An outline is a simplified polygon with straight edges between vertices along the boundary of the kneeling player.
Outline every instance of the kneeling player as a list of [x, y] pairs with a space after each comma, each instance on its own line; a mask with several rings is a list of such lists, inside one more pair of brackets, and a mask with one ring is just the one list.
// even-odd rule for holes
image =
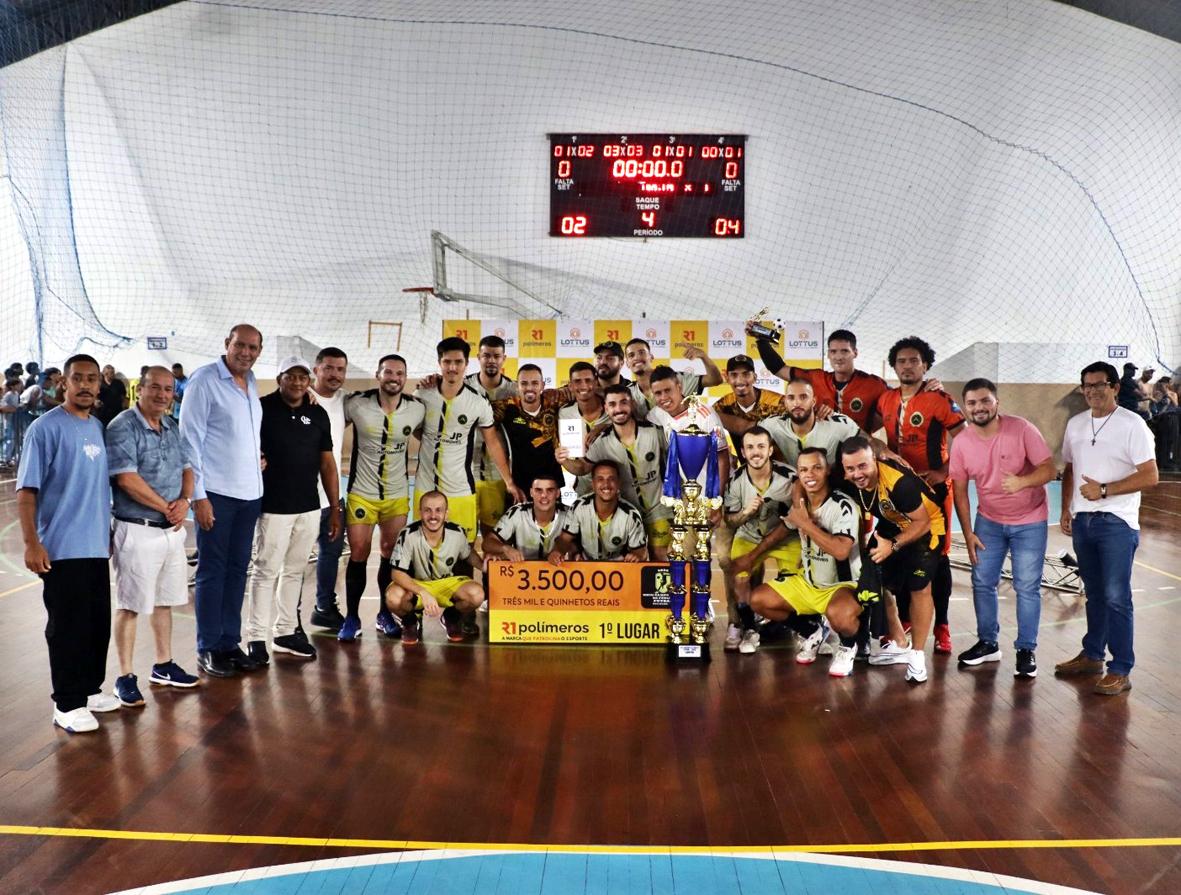
[[581, 498], [571, 508], [563, 531], [549, 557], [551, 562], [559, 563], [578, 554], [589, 561], [609, 561], [642, 562], [648, 558], [648, 547], [645, 528], [639, 510], [620, 498], [620, 473], [618, 465], [609, 460], [600, 460], [593, 465], [591, 473], [593, 493]]
[[392, 559], [394, 579], [384, 595], [388, 610], [402, 618], [404, 645], [417, 643], [420, 635], [417, 609], [430, 618], [439, 617], [449, 640], [455, 643], [464, 640], [463, 619], [475, 612], [484, 600], [484, 590], [464, 572], [470, 572], [473, 554], [464, 529], [447, 521], [448, 499], [440, 491], [427, 491], [419, 499], [419, 519], [404, 528], [396, 541]]
[[[786, 519], [800, 532], [802, 569], [799, 574], [780, 574], [775, 581], [761, 585], [752, 592], [751, 604], [755, 611], [771, 621], [785, 621], [794, 613], [823, 615], [831, 627], [840, 637], [840, 645], [830, 665], [829, 674], [838, 678], [851, 674], [856, 653], [856, 639], [862, 607], [856, 596], [855, 585], [860, 572], [859, 537], [859, 511], [854, 501], [846, 494], [830, 489], [828, 479], [829, 467], [825, 451], [820, 448], [805, 448], [798, 456], [797, 474], [805, 495], [791, 506]], [[796, 661], [806, 664], [814, 660], [818, 649], [826, 634], [825, 625], [821, 626], [802, 647]]]
[[514, 562], [525, 560], [544, 560], [550, 555], [567, 522], [570, 511], [559, 502], [561, 481], [549, 473], [536, 476], [529, 489], [530, 501], [514, 505], [500, 518], [495, 527], [484, 539], [483, 550], [488, 559], [500, 558]]

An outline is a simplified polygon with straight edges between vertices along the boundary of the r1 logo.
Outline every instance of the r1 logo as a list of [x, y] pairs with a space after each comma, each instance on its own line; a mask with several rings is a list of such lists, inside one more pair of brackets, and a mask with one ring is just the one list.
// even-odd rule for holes
[[468, 336], [468, 329], [456, 329], [455, 333], [457, 337], [465, 341], [469, 341]]
[[516, 622], [507, 621], [502, 623], [502, 634], [509, 635], [516, 635], [517, 631], [517, 626]]
[[692, 342], [695, 341], [695, 330], [682, 330], [682, 337], [684, 341]]
[[615, 329], [608, 329], [606, 332], [607, 337], [609, 340], [618, 341], [620, 337], [619, 330]]
[[531, 330], [531, 337], [535, 340], [541, 341], [544, 335], [544, 331], [540, 328], [535, 328]]

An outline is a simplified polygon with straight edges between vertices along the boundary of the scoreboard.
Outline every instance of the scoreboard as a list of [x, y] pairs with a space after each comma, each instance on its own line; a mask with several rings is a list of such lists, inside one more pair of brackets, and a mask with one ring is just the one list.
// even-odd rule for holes
[[609, 237], [687, 237], [725, 239], [741, 238], [745, 235], [744, 194], [745, 135], [657, 134], [568, 134], [550, 134], [550, 236], [562, 238]]

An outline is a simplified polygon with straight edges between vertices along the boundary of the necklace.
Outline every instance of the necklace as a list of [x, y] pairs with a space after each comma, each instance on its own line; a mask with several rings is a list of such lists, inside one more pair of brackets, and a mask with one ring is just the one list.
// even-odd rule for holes
[[863, 492], [861, 488], [857, 488], [857, 493], [858, 501], [867, 517], [868, 516], [872, 515], [872, 510], [878, 499], [879, 494], [876, 486], [868, 506], [866, 505], [862, 497]]
[[1091, 445], [1094, 446], [1099, 435], [1110, 420], [1116, 414], [1113, 410], [1105, 419], [1103, 423], [1099, 426], [1098, 430], [1095, 429], [1094, 422], [1094, 416], [1090, 417], [1090, 422], [1093, 436], [1091, 440]]

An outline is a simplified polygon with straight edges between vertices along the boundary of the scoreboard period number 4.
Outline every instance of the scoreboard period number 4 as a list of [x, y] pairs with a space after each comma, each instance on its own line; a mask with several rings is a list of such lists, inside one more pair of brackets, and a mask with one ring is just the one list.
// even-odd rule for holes
[[743, 195], [746, 135], [630, 134], [550, 134], [550, 169], [551, 181], [550, 236], [558, 237], [637, 237], [742, 238], [745, 234]]

